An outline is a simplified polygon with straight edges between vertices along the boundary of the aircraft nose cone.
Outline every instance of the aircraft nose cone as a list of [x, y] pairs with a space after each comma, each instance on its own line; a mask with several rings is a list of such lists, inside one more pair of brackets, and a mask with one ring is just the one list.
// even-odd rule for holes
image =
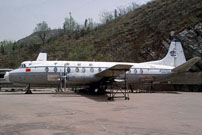
[[4, 74], [4, 79], [9, 82], [9, 72], [6, 72], [5, 76]]

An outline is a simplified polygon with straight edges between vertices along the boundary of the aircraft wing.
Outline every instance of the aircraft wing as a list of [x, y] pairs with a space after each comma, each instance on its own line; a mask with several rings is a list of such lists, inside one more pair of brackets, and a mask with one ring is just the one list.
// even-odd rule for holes
[[102, 71], [102, 72], [96, 74], [96, 76], [103, 77], [117, 77], [121, 74], [127, 73], [125, 72], [130, 70], [130, 69], [133, 65], [122, 64], [118, 64], [113, 66], [112, 67]]
[[197, 57], [193, 58], [189, 60], [185, 63], [173, 69], [172, 68], [172, 72], [176, 72], [174, 73], [181, 72], [185, 72], [189, 70], [193, 65], [201, 60], [201, 58], [200, 57]]

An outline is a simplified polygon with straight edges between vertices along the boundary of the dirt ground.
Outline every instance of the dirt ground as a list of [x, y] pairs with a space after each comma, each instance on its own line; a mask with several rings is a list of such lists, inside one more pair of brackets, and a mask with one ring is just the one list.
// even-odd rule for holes
[[202, 93], [181, 93], [176, 92], [170, 93], [138, 93], [130, 94], [130, 100], [118, 99], [112, 102], [106, 100], [107, 96], [86, 95], [84, 94], [81, 95], [73, 93], [57, 94], [52, 91], [35, 91], [30, 95], [26, 95], [21, 92], [0, 92], [0, 135], [91, 135], [158, 135], [202, 135]]

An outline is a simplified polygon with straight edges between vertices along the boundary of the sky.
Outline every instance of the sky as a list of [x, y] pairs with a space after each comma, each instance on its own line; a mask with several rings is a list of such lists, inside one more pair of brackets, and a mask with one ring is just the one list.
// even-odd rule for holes
[[0, 0], [0, 41], [6, 40], [10, 40], [15, 41], [25, 37], [31, 34], [38, 23], [43, 22], [41, 21], [46, 21], [51, 29], [63, 28], [62, 27], [65, 17], [67, 17], [70, 11], [73, 17], [78, 23], [82, 24], [86, 18], [92, 18], [96, 22], [100, 22], [100, 14], [106, 11], [112, 11], [118, 7], [123, 7], [128, 5], [133, 2], [134, 2], [140, 5], [143, 4], [151, 0]]

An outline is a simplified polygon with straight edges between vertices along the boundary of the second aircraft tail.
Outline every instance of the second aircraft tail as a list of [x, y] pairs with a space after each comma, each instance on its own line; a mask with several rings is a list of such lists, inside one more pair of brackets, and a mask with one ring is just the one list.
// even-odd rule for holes
[[47, 53], [45, 52], [40, 52], [36, 60], [37, 61], [47, 61]]

